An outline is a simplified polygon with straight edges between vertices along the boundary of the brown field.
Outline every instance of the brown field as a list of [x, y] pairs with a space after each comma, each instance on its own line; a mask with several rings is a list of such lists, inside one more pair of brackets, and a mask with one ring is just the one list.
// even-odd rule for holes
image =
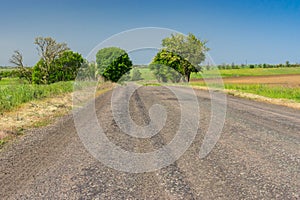
[[[299, 87], [300, 87], [300, 74], [295, 74], [297, 75], [279, 75], [259, 76], [253, 76], [241, 77], [237, 77], [223, 78], [224, 83], [229, 83], [250, 84], [266, 84], [275, 86], [294, 87], [292, 88]], [[192, 82], [204, 82], [204, 80], [202, 79], [198, 79], [196, 80], [192, 80]], [[206, 79], [206, 83], [207, 81], [211, 82], [214, 82], [214, 79]]]

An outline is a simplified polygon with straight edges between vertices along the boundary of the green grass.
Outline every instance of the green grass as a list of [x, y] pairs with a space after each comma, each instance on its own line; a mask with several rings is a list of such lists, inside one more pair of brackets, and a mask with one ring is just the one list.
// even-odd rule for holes
[[11, 109], [29, 101], [57, 95], [64, 93], [73, 91], [73, 82], [59, 82], [54, 84], [46, 85], [42, 85], [20, 84], [0, 85], [0, 112], [11, 110]]
[[[286, 99], [293, 100], [297, 102], [300, 102], [300, 88], [292, 88], [277, 86], [272, 86], [264, 84], [224, 84], [224, 88], [227, 89], [231, 90], [235, 90], [247, 93], [255, 94], [266, 97], [279, 99]], [[205, 86], [205, 83], [192, 83], [192, 85], [197, 86]], [[215, 88], [219, 88], [222, 86], [218, 85], [211, 84], [210, 87]]]
[[162, 84], [158, 83], [144, 83], [143, 86], [162, 86]]
[[150, 80], [156, 80], [155, 76], [153, 74], [150, 70], [149, 68], [137, 68], [141, 73], [141, 78], [142, 76], [143, 80], [147, 81]]
[[[203, 76], [207, 78], [216, 77], [220, 75], [222, 76], [220, 77], [230, 77], [251, 76], [258, 76], [277, 75], [298, 74], [300, 74], [300, 67], [292, 67], [290, 68], [256, 68], [252, 69], [248, 68], [242, 69], [237, 69], [217, 70], [204, 70], [203, 73], [192, 73], [191, 76], [192, 79], [198, 79], [203, 77]], [[150, 70], [149, 68], [138, 68], [142, 75], [143, 80], [147, 81], [154, 80], [155, 80], [155, 78], [153, 74]]]
[[261, 84], [242, 84], [244, 85], [236, 84], [225, 84], [225, 88], [228, 89], [236, 90], [245, 92], [259, 95], [272, 98], [278, 98], [294, 100], [298, 102], [300, 102], [300, 88], [296, 88], [278, 87], [279, 86], [275, 87]]
[[0, 80], [0, 87], [4, 86], [13, 85], [18, 85], [25, 82], [26, 81], [21, 80], [18, 78], [2, 78], [2, 80]]
[[203, 77], [203, 76], [207, 78], [214, 77], [220, 75], [223, 77], [230, 77], [249, 76], [258, 76], [275, 75], [300, 74], [300, 67], [292, 67], [290, 68], [256, 68], [252, 69], [248, 68], [242, 69], [237, 69], [217, 70], [206, 70], [202, 73], [192, 73], [191, 78], [194, 79], [198, 79]]

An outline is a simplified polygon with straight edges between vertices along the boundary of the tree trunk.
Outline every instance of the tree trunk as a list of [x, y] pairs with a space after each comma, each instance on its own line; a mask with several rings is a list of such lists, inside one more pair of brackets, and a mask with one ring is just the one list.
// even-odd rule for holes
[[186, 76], [187, 83], [188, 82], [190, 81], [190, 73], [187, 73]]

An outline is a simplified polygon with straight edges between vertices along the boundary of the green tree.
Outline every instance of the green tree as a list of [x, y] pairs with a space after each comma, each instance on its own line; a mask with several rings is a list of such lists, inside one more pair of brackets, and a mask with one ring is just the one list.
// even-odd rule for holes
[[109, 80], [113, 82], [118, 82], [121, 77], [123, 76], [127, 76], [128, 72], [132, 69], [132, 62], [129, 57], [125, 50], [115, 47], [110, 47], [99, 50], [96, 55], [96, 60], [99, 72], [99, 74], [103, 76], [106, 80]]
[[127, 54], [125, 50], [115, 47], [108, 47], [99, 50], [96, 55], [96, 60], [97, 66], [99, 70], [99, 74], [102, 75], [103, 75], [104, 72], [106, 67], [110, 65], [114, 60], [125, 54]]
[[103, 74], [102, 74], [105, 79], [114, 82], [118, 82], [120, 78], [124, 75], [128, 74], [128, 73], [132, 68], [132, 63], [127, 53], [125, 53], [114, 60], [104, 69]]
[[33, 82], [37, 84], [48, 84], [61, 81], [66, 81], [75, 80], [76, 77], [79, 69], [83, 63], [84, 61], [83, 57], [78, 53], [70, 51], [66, 51], [63, 53], [58, 57], [50, 63], [49, 70], [48, 72], [45, 71], [46, 65], [45, 61], [42, 59], [34, 66], [33, 71]]
[[210, 49], [206, 47], [206, 41], [202, 41], [196, 37], [196, 36], [191, 33], [189, 33], [187, 37], [181, 34], [176, 34], [162, 40], [162, 44], [163, 48], [164, 49], [170, 52], [172, 52], [180, 56], [190, 62], [198, 71], [202, 70], [200, 65], [205, 59], [205, 53]]
[[152, 61], [150, 65], [150, 68], [153, 72], [156, 77], [159, 81], [165, 82], [169, 80], [173, 82], [179, 82], [181, 77], [181, 75], [185, 77], [185, 80], [189, 82], [190, 78], [190, 74], [193, 72], [197, 72], [197, 70], [190, 62], [179, 55], [168, 51], [163, 49], [159, 52], [156, 55]]
[[34, 65], [33, 69], [32, 78], [32, 82], [36, 84], [48, 84], [48, 78], [45, 70], [44, 69], [46, 68], [45, 63], [43, 59], [41, 59]]
[[[42, 76], [43, 80], [39, 81], [39, 82], [47, 84], [49, 83], [49, 79], [50, 75], [53, 70], [52, 68], [55, 67], [53, 64], [55, 60], [59, 58], [64, 52], [69, 50], [66, 43], [57, 43], [53, 38], [49, 37], [37, 37], [34, 42], [37, 46], [38, 51], [42, 61], [40, 61], [35, 65], [39, 67], [39, 73], [43, 75]], [[37, 74], [37, 73], [38, 72], [34, 73]]]
[[51, 73], [49, 78], [51, 83], [52, 82], [65, 81], [75, 80], [76, 77], [79, 69], [83, 63], [84, 61], [83, 56], [78, 53], [70, 51], [65, 51], [62, 55], [53, 61], [53, 66], [51, 70]]

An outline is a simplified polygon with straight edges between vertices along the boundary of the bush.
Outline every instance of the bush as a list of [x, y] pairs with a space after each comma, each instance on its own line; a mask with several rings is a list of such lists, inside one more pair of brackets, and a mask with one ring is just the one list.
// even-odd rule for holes
[[49, 84], [61, 81], [68, 81], [75, 80], [75, 79], [80, 68], [84, 61], [84, 60], [80, 54], [70, 51], [65, 51], [60, 57], [56, 59], [51, 63], [49, 67], [47, 67], [45, 63], [42, 59], [34, 66], [32, 75], [32, 79], [33, 83], [38, 84]]

